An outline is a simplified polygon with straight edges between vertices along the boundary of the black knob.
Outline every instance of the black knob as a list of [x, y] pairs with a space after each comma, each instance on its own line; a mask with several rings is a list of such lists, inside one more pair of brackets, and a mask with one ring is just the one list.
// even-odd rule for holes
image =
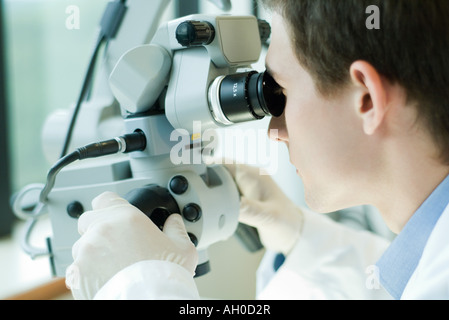
[[84, 209], [82, 204], [78, 201], [74, 201], [70, 203], [67, 206], [66, 210], [70, 217], [78, 219], [84, 212]]
[[198, 240], [197, 238], [194, 234], [190, 233], [188, 233], [188, 235], [191, 241], [194, 245], [196, 248], [198, 244]]
[[271, 35], [271, 27], [269, 23], [264, 20], [259, 19], [258, 21], [259, 33], [260, 33], [261, 43], [263, 44], [267, 43], [267, 42]]
[[193, 46], [209, 45], [214, 39], [215, 35], [215, 31], [213, 26], [209, 22], [189, 21], [184, 22], [180, 23], [176, 30], [176, 38], [179, 44], [186, 47]]
[[134, 189], [127, 193], [124, 197], [131, 204], [143, 212], [146, 216], [150, 218], [157, 227], [162, 230], [166, 220], [170, 214], [180, 214], [180, 210], [175, 200], [168, 190], [157, 185], [148, 185], [143, 187]]
[[200, 206], [194, 203], [189, 203], [191, 204], [187, 204], [183, 209], [182, 213], [184, 218], [189, 221], [191, 222], [195, 222], [199, 220], [201, 218], [202, 212]]
[[180, 175], [173, 177], [169, 183], [169, 186], [172, 192], [178, 195], [184, 194], [187, 191], [188, 187], [188, 183], [187, 179], [183, 176]]

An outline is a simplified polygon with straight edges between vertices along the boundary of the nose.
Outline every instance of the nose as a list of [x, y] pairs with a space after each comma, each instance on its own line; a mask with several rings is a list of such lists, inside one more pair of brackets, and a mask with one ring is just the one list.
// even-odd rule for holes
[[288, 143], [289, 140], [288, 135], [285, 118], [285, 112], [279, 117], [272, 117], [272, 118], [269, 125], [268, 132], [268, 136], [271, 140], [281, 142]]

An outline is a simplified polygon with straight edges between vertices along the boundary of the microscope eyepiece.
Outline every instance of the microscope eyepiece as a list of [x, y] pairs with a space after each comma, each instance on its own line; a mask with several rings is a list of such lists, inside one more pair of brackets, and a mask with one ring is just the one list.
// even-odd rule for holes
[[252, 71], [250, 72], [242, 73], [218, 77], [212, 84], [209, 89], [209, 100], [210, 110], [216, 122], [225, 125], [229, 125], [249, 121], [262, 119], [266, 116], [273, 116], [278, 117], [282, 115], [285, 107], [286, 100], [279, 86], [268, 72], [259, 73]]

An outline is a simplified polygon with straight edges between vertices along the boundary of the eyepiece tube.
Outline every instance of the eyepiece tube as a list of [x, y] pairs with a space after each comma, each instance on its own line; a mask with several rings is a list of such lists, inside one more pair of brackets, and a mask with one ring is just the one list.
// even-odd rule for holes
[[209, 89], [209, 100], [210, 110], [216, 122], [222, 125], [230, 125], [243, 122], [263, 119], [266, 116], [274, 116], [278, 117], [282, 114], [285, 107], [285, 97], [282, 93], [279, 86], [267, 72], [259, 73], [253, 71], [249, 72], [223, 76], [217, 78], [212, 84]]

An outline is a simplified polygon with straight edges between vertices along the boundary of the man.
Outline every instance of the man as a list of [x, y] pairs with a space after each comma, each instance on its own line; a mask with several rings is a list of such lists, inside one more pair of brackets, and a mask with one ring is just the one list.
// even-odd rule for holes
[[[319, 215], [294, 207], [269, 179], [258, 175], [257, 171], [245, 166], [229, 167], [242, 191], [241, 221], [257, 226], [266, 248], [286, 254], [286, 260], [260, 296], [265, 298], [385, 298], [384, 292], [377, 287], [378, 274], [384, 288], [396, 299], [449, 298], [449, 206], [449, 61], [446, 57], [449, 50], [449, 3], [445, 0], [395, 0], [373, 1], [351, 0], [266, 0], [266, 5], [273, 10], [272, 39], [266, 60], [267, 68], [284, 91], [287, 101], [283, 116], [271, 120], [270, 129], [278, 129], [278, 140], [288, 145], [291, 160], [304, 184], [306, 201], [313, 211], [324, 213], [368, 203], [377, 207], [388, 225], [398, 236], [390, 246], [384, 241], [369, 234], [350, 230]], [[196, 298], [197, 294], [192, 278], [196, 257], [179, 217], [170, 217], [162, 233], [145, 221], [141, 214], [122, 199], [112, 194], [105, 194], [94, 200], [94, 211], [83, 215], [78, 223], [82, 238], [74, 247], [74, 266], [81, 275], [79, 289], [73, 289], [75, 296], [91, 298], [98, 292], [97, 298]], [[380, 29], [366, 27], [366, 8], [371, 5], [379, 7]], [[128, 239], [126, 248], [120, 249], [124, 239]], [[99, 251], [104, 255], [101, 259], [94, 258]]]

